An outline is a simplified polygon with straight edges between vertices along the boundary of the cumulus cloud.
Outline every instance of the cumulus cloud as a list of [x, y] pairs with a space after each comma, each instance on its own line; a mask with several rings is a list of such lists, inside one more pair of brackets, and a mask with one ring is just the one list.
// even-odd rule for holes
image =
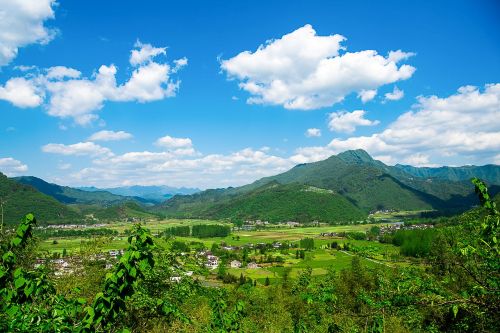
[[165, 148], [171, 153], [175, 155], [186, 155], [186, 156], [198, 154], [193, 147], [192, 140], [189, 138], [178, 138], [172, 137], [167, 135], [156, 140], [155, 145], [160, 147]]
[[345, 139], [333, 139], [326, 147], [306, 147], [298, 150], [293, 159], [305, 161], [312, 161], [321, 159], [325, 156], [351, 149], [365, 149], [371, 154], [388, 163], [408, 163], [418, 165], [450, 164], [450, 160], [456, 164], [481, 163], [495, 163], [500, 146], [500, 84], [487, 84], [483, 90], [472, 86], [465, 86], [458, 89], [457, 93], [443, 98], [436, 96], [418, 97], [418, 103], [409, 111], [400, 116], [384, 130], [369, 136], [356, 136]]
[[156, 143], [157, 146], [168, 148], [191, 148], [192, 146], [192, 140], [189, 138], [176, 138], [168, 135], [163, 137], [162, 137], [157, 140]]
[[159, 100], [174, 96], [179, 88], [179, 81], [172, 78], [172, 74], [187, 64], [187, 58], [177, 59], [174, 63], [174, 68], [165, 62], [152, 61], [154, 56], [165, 55], [165, 48], [155, 48], [148, 44], [135, 44], [136, 49], [132, 50], [131, 61], [135, 66], [129, 79], [122, 84], [118, 84], [116, 79], [117, 67], [113, 65], [103, 65], [90, 77], [82, 77], [81, 72], [75, 69], [62, 66], [52, 67], [46, 70], [46, 74], [34, 75], [28, 72], [25, 77], [12, 78], [6, 82], [5, 86], [0, 86], [0, 99], [6, 100], [19, 107], [34, 107], [44, 104], [49, 115], [61, 118], [72, 118], [78, 125], [86, 125], [98, 118], [97, 111], [103, 108], [105, 101], [124, 102], [133, 101], [143, 103]]
[[88, 139], [90, 141], [116, 141], [125, 140], [129, 139], [133, 137], [132, 134], [128, 133], [124, 131], [118, 131], [102, 130], [91, 135]]
[[365, 103], [371, 100], [376, 96], [377, 92], [377, 90], [361, 90], [358, 94], [358, 98], [360, 98], [363, 103]]
[[287, 159], [271, 155], [263, 149], [256, 149], [246, 148], [230, 154], [212, 154], [200, 156], [180, 156], [172, 152], [153, 152], [149, 151], [131, 152], [120, 155], [99, 157], [93, 160], [93, 165], [70, 174], [66, 180], [74, 184], [99, 184], [109, 186], [139, 184], [147, 185], [167, 183], [176, 186], [194, 186], [202, 188], [209, 188], [227, 186], [242, 185], [262, 177], [285, 171], [292, 167], [293, 163]]
[[147, 62], [151, 61], [151, 59], [161, 54], [166, 56], [166, 47], [157, 48], [148, 43], [144, 44], [138, 40], [134, 46], [138, 49], [131, 50], [131, 53], [129, 61], [131, 65], [136, 66], [143, 64]]
[[81, 76], [81, 72], [72, 68], [70, 68], [63, 66], [55, 66], [47, 69], [47, 73], [46, 78], [49, 79], [54, 79], [73, 78], [77, 78]]
[[340, 35], [318, 36], [311, 25], [306, 25], [278, 39], [268, 41], [254, 52], [244, 51], [232, 58], [221, 61], [221, 69], [226, 72], [229, 78], [239, 80], [239, 87], [252, 95], [246, 102], [258, 104], [280, 105], [288, 109], [310, 110], [330, 106], [341, 101], [348, 95], [356, 91], [365, 102], [376, 96], [374, 92], [381, 86], [410, 78], [416, 69], [412, 66], [398, 64], [414, 54], [401, 51], [391, 51], [386, 58], [373, 50], [366, 50], [355, 52], [346, 52], [342, 44], [347, 39]]
[[69, 145], [52, 143], [42, 146], [42, 151], [46, 153], [50, 153], [71, 156], [69, 155], [78, 156], [100, 156], [98, 155], [107, 156], [114, 156], [110, 149], [103, 147], [92, 142], [80, 142], [78, 143]]
[[1, 172], [10, 177], [20, 175], [28, 171], [28, 166], [17, 160], [11, 157], [6, 157], [8, 158], [0, 158], [0, 172]]
[[310, 128], [309, 130], [308, 128], [305, 134], [306, 137], [320, 137], [321, 135], [321, 130], [317, 128]]
[[379, 124], [379, 120], [372, 121], [364, 118], [366, 111], [362, 110], [356, 110], [352, 112], [342, 111], [335, 112], [329, 114], [329, 121], [328, 126], [331, 131], [347, 133], [351, 133], [355, 131], [357, 126], [373, 126]]
[[404, 96], [404, 91], [395, 86], [392, 92], [386, 93], [384, 96], [386, 101], [396, 101], [402, 99]]
[[42, 104], [43, 100], [43, 93], [32, 80], [30, 80], [23, 78], [19, 77], [17, 78], [13, 78], [8, 80], [4, 86], [0, 86], [0, 100], [5, 100], [20, 108], [29, 108], [36, 107]]
[[55, 34], [54, 30], [49, 28], [44, 25], [45, 21], [54, 18], [54, 8], [56, 4], [56, 0], [0, 0], [0, 67], [8, 64], [17, 56], [19, 48], [35, 43], [42, 44], [46, 44], [52, 40]]

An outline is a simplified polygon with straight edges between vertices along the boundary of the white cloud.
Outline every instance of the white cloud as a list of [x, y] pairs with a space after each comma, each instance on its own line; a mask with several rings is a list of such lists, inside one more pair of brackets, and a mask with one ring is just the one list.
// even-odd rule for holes
[[155, 144], [156, 146], [168, 149], [169, 153], [176, 156], [189, 156], [200, 155], [193, 147], [192, 140], [189, 138], [178, 138], [172, 137], [167, 135], [156, 140]]
[[376, 96], [377, 92], [377, 90], [361, 90], [358, 94], [358, 98], [360, 98], [363, 103], [365, 103], [371, 100]]
[[393, 90], [393, 92], [386, 93], [384, 96], [385, 96], [385, 100], [396, 101], [402, 99], [404, 96], [404, 91], [395, 86]]
[[0, 158], [0, 172], [1, 172], [10, 177], [19, 175], [24, 173], [28, 171], [28, 166], [17, 160], [13, 158], [9, 157], [5, 158]]
[[103, 147], [92, 142], [80, 142], [78, 143], [69, 145], [52, 143], [42, 146], [42, 151], [48, 153], [58, 154], [62, 155], [87, 156], [100, 156], [98, 155], [107, 156], [114, 156], [110, 149]]
[[166, 55], [166, 47], [157, 48], [148, 43], [144, 44], [138, 40], [134, 46], [138, 49], [131, 50], [131, 53], [129, 61], [131, 65], [136, 66], [141, 65], [147, 62], [151, 61], [151, 59], [159, 55]]
[[436, 166], [429, 163], [430, 156], [426, 154], [419, 153], [415, 153], [415, 154], [409, 156], [403, 159], [402, 162], [403, 164], [407, 164], [415, 166], [424, 167], [429, 167]]
[[310, 24], [285, 35], [280, 39], [268, 41], [265, 45], [261, 45], [255, 52], [245, 51], [230, 59], [221, 61], [221, 67], [227, 74], [229, 78], [240, 80], [239, 87], [252, 95], [246, 102], [260, 104], [281, 105], [287, 109], [296, 109], [307, 110], [330, 106], [341, 101], [350, 93], [357, 92], [367, 100], [373, 92], [367, 94], [366, 91], [374, 91], [381, 86], [410, 78], [415, 71], [414, 67], [407, 65], [398, 66], [398, 62], [405, 60], [413, 54], [400, 51], [391, 51], [386, 58], [373, 50], [354, 52], [345, 52], [341, 44], [347, 39], [340, 35], [318, 36]]
[[8, 64], [17, 56], [19, 48], [33, 43], [46, 44], [52, 40], [55, 34], [54, 30], [48, 28], [43, 24], [46, 20], [55, 18], [53, 8], [56, 4], [56, 0], [0, 0], [0, 67]]
[[168, 135], [158, 139], [155, 144], [158, 146], [168, 148], [191, 148], [192, 146], [192, 140], [189, 138], [176, 138]]
[[309, 130], [308, 128], [305, 134], [306, 137], [320, 137], [321, 135], [321, 130], [317, 128], [310, 128]]
[[46, 78], [49, 79], [54, 79], [73, 78], [77, 78], [81, 76], [81, 72], [72, 68], [67, 67], [63, 66], [55, 66], [47, 69], [47, 73]]
[[185, 57], [182, 58], [174, 60], [174, 65], [175, 65], [173, 69], [172, 70], [173, 73], [175, 73], [179, 70], [188, 65], [188, 59]]
[[372, 121], [364, 118], [366, 111], [362, 110], [356, 110], [352, 112], [342, 111], [335, 112], [329, 114], [329, 121], [328, 126], [331, 131], [347, 133], [351, 133], [355, 131], [357, 126], [373, 126], [379, 124], [379, 120]]
[[179, 87], [179, 81], [172, 79], [171, 75], [188, 63], [186, 58], [176, 60], [174, 68], [163, 62], [156, 62], [151, 59], [156, 55], [164, 55], [164, 48], [153, 48], [148, 44], [136, 44], [136, 53], [132, 53], [131, 60], [137, 65], [126, 82], [120, 85], [116, 80], [117, 68], [113, 65], [102, 65], [90, 78], [82, 77], [78, 70], [62, 66], [58, 66], [49, 68], [46, 75], [34, 75], [28, 72], [24, 78], [13, 78], [7, 81], [4, 87], [0, 86], [0, 98], [9, 101], [18, 107], [37, 107], [45, 101], [45, 106], [49, 115], [61, 118], [72, 118], [78, 125], [86, 125], [98, 118], [97, 111], [103, 108], [105, 101], [124, 102], [134, 101], [142, 103], [154, 101], [174, 96]]
[[43, 101], [43, 94], [33, 81], [18, 77], [9, 79], [4, 86], [0, 86], [0, 100], [5, 100], [20, 108], [36, 107], [40, 105]]
[[400, 116], [384, 130], [369, 136], [361, 136], [344, 139], [334, 139], [325, 147], [306, 147], [298, 150], [295, 158], [310, 161], [318, 160], [327, 155], [335, 154], [350, 149], [364, 149], [374, 156], [388, 163], [412, 163], [416, 165], [430, 165], [484, 163], [495, 163], [500, 146], [500, 84], [488, 84], [482, 91], [475, 87], [469, 86], [461, 87], [456, 94], [443, 98], [435, 96], [419, 97], [413, 111], [406, 112]]
[[66, 180], [74, 184], [98, 184], [105, 186], [140, 184], [146, 185], [167, 183], [176, 186], [194, 186], [202, 188], [242, 185], [260, 178], [285, 171], [292, 167], [293, 163], [287, 159], [271, 155], [262, 149], [255, 150], [247, 148], [230, 154], [212, 154], [201, 156], [183, 156], [170, 152], [152, 152], [148, 151], [136, 152], [129, 152], [121, 155], [100, 157], [93, 161], [93, 166], [85, 168], [70, 174]]
[[129, 139], [133, 137], [132, 134], [128, 133], [124, 131], [116, 131], [118, 132], [107, 130], [102, 130], [91, 135], [88, 139], [90, 141], [116, 141], [125, 140]]

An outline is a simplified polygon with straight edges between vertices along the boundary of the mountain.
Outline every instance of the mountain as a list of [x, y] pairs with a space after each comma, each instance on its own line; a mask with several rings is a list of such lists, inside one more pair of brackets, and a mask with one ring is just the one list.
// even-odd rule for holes
[[211, 198], [215, 194], [211, 191], [195, 195], [201, 204], [190, 206], [190, 200], [184, 201], [189, 196], [176, 196], [163, 205], [172, 215], [180, 217], [195, 217], [204, 216], [214, 218], [230, 218], [243, 220], [248, 219], [253, 220], [260, 219], [272, 222], [289, 221], [305, 222], [314, 221], [336, 223], [363, 220], [367, 215], [345, 198], [332, 191], [305, 185], [295, 184], [282, 185], [277, 182], [271, 182], [263, 186], [236, 196], [230, 196], [213, 201], [204, 201], [204, 196]]
[[[330, 195], [341, 197], [349, 202], [366, 216], [369, 211], [384, 209], [411, 210], [433, 209], [444, 210], [464, 210], [477, 203], [471, 183], [465, 180], [455, 181], [436, 178], [428, 179], [413, 175], [395, 166], [388, 166], [381, 162], [373, 159], [368, 153], [362, 150], [350, 150], [318, 162], [297, 165], [288, 171], [275, 176], [263, 178], [251, 184], [235, 188], [209, 190], [188, 196], [175, 196], [156, 208], [164, 213], [173, 216], [219, 217], [265, 218], [266, 212], [272, 210], [277, 201], [276, 197], [269, 201], [265, 199], [269, 194], [266, 185], [273, 184], [278, 186], [289, 185], [299, 186], [279, 187], [280, 195], [290, 199], [295, 196], [300, 200], [304, 193], [300, 186], [311, 186], [323, 191], [329, 191]], [[330, 211], [331, 201], [320, 201], [316, 208]], [[254, 206], [251, 210], [247, 203], [249, 199], [259, 203], [258, 209]], [[314, 215], [305, 201], [305, 214]]]
[[19, 183], [11, 179], [0, 173], [0, 200], [3, 204], [3, 209], [4, 221], [6, 225], [17, 224], [24, 215], [31, 212], [34, 213], [40, 224], [52, 224], [77, 223], [82, 221], [82, 217], [74, 210], [57, 201], [52, 197], [42, 193], [33, 187]]
[[142, 198], [149, 201], [153, 201], [159, 203], [168, 199], [174, 195], [178, 194], [187, 195], [193, 194], [201, 191], [196, 188], [184, 188], [186, 187], [179, 188], [167, 186], [145, 186], [136, 185], [132, 186], [129, 186], [99, 189], [95, 187], [82, 187], [78, 189], [91, 192], [100, 191], [106, 191], [116, 195], [127, 196]]
[[108, 206], [120, 204], [129, 201], [136, 201], [144, 203], [148, 203], [148, 201], [141, 198], [131, 197], [127, 197], [110, 193], [110, 192], [100, 190], [89, 192], [65, 186], [49, 183], [39, 178], [30, 176], [12, 178], [19, 183], [31, 186], [35, 188], [39, 191], [54, 198], [60, 202], [66, 204], [96, 204], [102, 206]]
[[424, 178], [432, 178], [453, 181], [469, 181], [472, 177], [477, 177], [483, 180], [489, 185], [500, 185], [500, 166], [496, 165], [473, 166], [451, 167], [446, 166], [433, 168], [431, 167], [415, 167], [407, 165], [402, 165], [398, 164], [394, 166], [413, 176]]

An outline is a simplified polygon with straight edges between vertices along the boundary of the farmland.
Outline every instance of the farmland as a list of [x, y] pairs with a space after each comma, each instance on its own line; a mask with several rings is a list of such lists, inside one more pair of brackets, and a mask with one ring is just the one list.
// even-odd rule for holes
[[[361, 259], [368, 267], [383, 266], [394, 266], [394, 263], [387, 264], [388, 257], [399, 253], [399, 249], [391, 244], [382, 244], [374, 241], [347, 239], [339, 237], [324, 237], [320, 234], [329, 233], [356, 232], [367, 232], [370, 228], [381, 224], [358, 224], [356, 225], [297, 227], [276, 226], [268, 227], [262, 230], [245, 230], [235, 231], [225, 237], [198, 238], [194, 237], [172, 237], [167, 241], [165, 237], [156, 238], [157, 243], [164, 246], [174, 241], [188, 244], [201, 243], [208, 250], [215, 244], [239, 248], [249, 244], [270, 244], [278, 242], [291, 244], [285, 249], [272, 249], [264, 254], [255, 249], [249, 253], [249, 257], [258, 262], [262, 262], [267, 255], [280, 256], [284, 261], [277, 263], [259, 263], [259, 267], [255, 269], [245, 268], [228, 268], [228, 273], [238, 276], [243, 275], [264, 284], [265, 279], [269, 278], [272, 283], [281, 280], [286, 270], [288, 278], [295, 279], [301, 271], [308, 267], [312, 269], [312, 276], [325, 275], [330, 268], [340, 270], [350, 266], [354, 252], [331, 249], [330, 244], [334, 241], [338, 242], [341, 247], [346, 242], [354, 249], [369, 249], [367, 257]], [[69, 255], [78, 255], [81, 249], [89, 244], [89, 238], [77, 237], [50, 237], [40, 242], [39, 247], [40, 252], [59, 255], [63, 255], [63, 251]], [[95, 245], [103, 252], [125, 249], [127, 244], [126, 230], [130, 227], [130, 223], [119, 222], [99, 227], [117, 231], [118, 235], [111, 237], [106, 237]], [[182, 226], [191, 226], [203, 224], [222, 224], [227, 223], [215, 220], [185, 219], [168, 219], [160, 221], [151, 221], [144, 223], [154, 234], [159, 235], [167, 228]], [[296, 252], [299, 248], [299, 241], [305, 238], [310, 238], [314, 240], [314, 248], [306, 252], [303, 259], [297, 258]], [[208, 272], [207, 278], [213, 280], [214, 276]], [[94, 239], [102, 239], [102, 236]], [[192, 255], [196, 254], [193, 249]]]

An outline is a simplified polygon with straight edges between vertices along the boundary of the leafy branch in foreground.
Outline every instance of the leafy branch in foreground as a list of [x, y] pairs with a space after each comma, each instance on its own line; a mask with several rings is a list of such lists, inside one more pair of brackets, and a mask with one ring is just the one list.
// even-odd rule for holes
[[153, 253], [154, 243], [152, 238], [148, 231], [139, 225], [135, 225], [131, 235], [128, 238], [129, 247], [120, 260], [114, 271], [106, 276], [104, 291], [97, 294], [92, 305], [85, 309], [86, 313], [83, 323], [82, 332], [91, 332], [97, 329], [112, 330], [112, 325], [125, 309], [125, 300], [134, 294], [135, 287], [138, 279], [144, 277], [144, 272], [149, 268], [154, 266]]
[[36, 220], [33, 214], [28, 214], [24, 218], [11, 241], [1, 249], [0, 266], [0, 296], [2, 300], [0, 319], [0, 331], [32, 331], [74, 332], [116, 331], [116, 327], [112, 326], [125, 309], [125, 300], [134, 294], [138, 279], [144, 276], [144, 272], [154, 265], [152, 250], [155, 246], [150, 233], [139, 225], [136, 225], [128, 239], [129, 246], [112, 273], [107, 274], [103, 292], [97, 294], [92, 305], [84, 309], [85, 299], [68, 299], [61, 295], [56, 295], [54, 285], [48, 280], [46, 269], [42, 266], [30, 272], [18, 266], [16, 252], [20, 251], [25, 248], [32, 235], [32, 230]]

